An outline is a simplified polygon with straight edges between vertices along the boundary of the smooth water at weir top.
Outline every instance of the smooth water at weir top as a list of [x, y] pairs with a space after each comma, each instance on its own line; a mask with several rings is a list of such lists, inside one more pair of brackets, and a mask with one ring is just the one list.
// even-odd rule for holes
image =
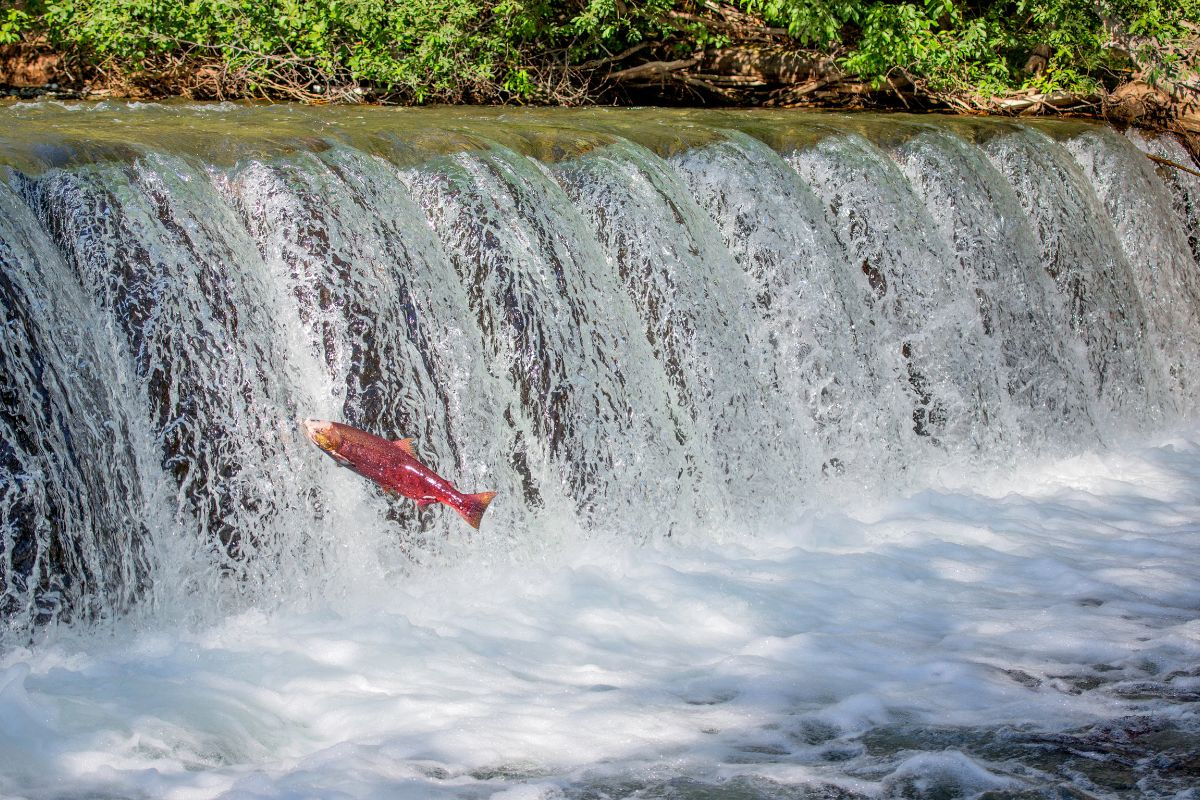
[[[1200, 179], [1146, 159], [1142, 150], [1194, 167], [1180, 143], [1090, 124], [778, 112], [353, 108], [12, 104], [0, 135], [1, 528], [0, 793], [26, 797], [880, 797], [1193, 797], [1196, 782], [1200, 446], [1194, 442], [1200, 360]], [[442, 507], [419, 512], [329, 461], [298, 430], [304, 417], [342, 420], [390, 437], [414, 437], [420, 457], [463, 489], [500, 492], [477, 534]]]

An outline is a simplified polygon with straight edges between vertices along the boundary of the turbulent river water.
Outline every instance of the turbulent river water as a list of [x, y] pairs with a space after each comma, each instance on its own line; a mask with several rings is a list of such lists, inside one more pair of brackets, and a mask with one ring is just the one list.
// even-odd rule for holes
[[[100, 103], [6, 105], [0, 152], [0, 795], [29, 798], [955, 798], [1198, 798], [1200, 762], [1200, 179], [1161, 160], [1196, 168], [1179, 142], [1089, 124], [904, 116], [662, 110], [413, 110]], [[327, 460], [300, 432], [304, 417], [341, 420], [389, 437], [414, 437], [419, 457], [465, 490], [499, 492], [478, 533], [442, 507], [418, 510]]]

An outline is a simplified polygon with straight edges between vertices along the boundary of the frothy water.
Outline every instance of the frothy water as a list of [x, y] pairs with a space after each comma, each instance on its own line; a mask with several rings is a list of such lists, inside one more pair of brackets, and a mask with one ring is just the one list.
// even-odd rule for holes
[[[508, 798], [1191, 797], [1198, 782], [1200, 443], [1195, 427], [1200, 321], [1196, 178], [1145, 159], [1142, 150], [1191, 165], [1179, 143], [1090, 125], [787, 113], [438, 111], [28, 104], [15, 106], [1, 143], [0, 300], [6, 329], [0, 345], [0, 531], [3, 535], [0, 674], [0, 794], [24, 797], [504, 797]], [[297, 428], [310, 415], [417, 440], [418, 455], [465, 490], [500, 492], [477, 535], [453, 516], [388, 497], [319, 454]]]

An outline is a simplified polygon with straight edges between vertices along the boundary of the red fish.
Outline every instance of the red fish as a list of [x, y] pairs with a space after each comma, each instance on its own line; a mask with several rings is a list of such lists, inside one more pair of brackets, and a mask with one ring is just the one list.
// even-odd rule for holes
[[301, 423], [307, 436], [338, 463], [374, 481], [389, 492], [401, 494], [414, 500], [420, 509], [438, 501], [453, 508], [474, 528], [478, 528], [483, 514], [496, 492], [465, 494], [416, 459], [411, 439], [388, 440], [357, 428], [339, 423], [310, 419]]

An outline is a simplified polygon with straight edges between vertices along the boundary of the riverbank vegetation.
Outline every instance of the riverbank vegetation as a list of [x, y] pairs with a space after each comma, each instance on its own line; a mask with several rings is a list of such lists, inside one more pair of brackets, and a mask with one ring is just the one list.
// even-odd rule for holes
[[1200, 0], [867, 0], [564, 0], [130, 0], [5, 0], [0, 3], [0, 81], [25, 71], [27, 84], [41, 78], [61, 91], [145, 97], [180, 95], [196, 98], [266, 98], [329, 102], [671, 103], [752, 105], [928, 106], [1029, 113], [1058, 109], [1103, 113], [1128, 104], [1138, 116], [1174, 121], [1196, 115]]

